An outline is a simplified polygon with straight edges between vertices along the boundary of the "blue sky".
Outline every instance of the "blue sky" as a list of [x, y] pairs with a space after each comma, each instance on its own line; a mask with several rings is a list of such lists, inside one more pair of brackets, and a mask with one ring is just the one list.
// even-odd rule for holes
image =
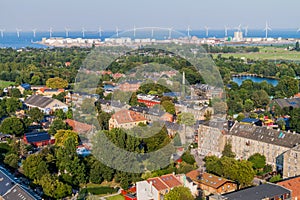
[[138, 27], [150, 26], [173, 27], [176, 29], [186, 29], [189, 24], [193, 30], [202, 29], [206, 26], [215, 29], [223, 29], [224, 25], [234, 27], [241, 24], [250, 28], [261, 29], [265, 26], [265, 22], [268, 21], [272, 28], [300, 28], [300, 1], [298, 0], [237, 0], [212, 0], [208, 1], [198, 0], [153, 0], [149, 1], [143, 0], [43, 0], [0, 0], [0, 28], [4, 28], [7, 30], [14, 30], [18, 27], [25, 31], [37, 28], [40, 30], [48, 30], [50, 26], [57, 30], [62, 30], [66, 27], [70, 27], [73, 30], [80, 30], [82, 26], [89, 30], [97, 30], [100, 25], [105, 30], [112, 30], [117, 26], [123, 30], [132, 28], [134, 24]]

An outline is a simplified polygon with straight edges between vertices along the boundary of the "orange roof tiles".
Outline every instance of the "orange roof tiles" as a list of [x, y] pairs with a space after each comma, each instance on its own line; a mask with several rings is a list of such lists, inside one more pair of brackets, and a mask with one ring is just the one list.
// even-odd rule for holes
[[182, 183], [172, 174], [168, 174], [170, 175], [165, 175], [160, 177], [161, 180], [167, 185], [168, 185], [169, 188], [172, 188], [177, 187], [182, 185]]
[[229, 182], [234, 182], [227, 179], [223, 178], [207, 173], [203, 173], [201, 177], [200, 174], [200, 172], [196, 170], [194, 170], [186, 174], [186, 176], [192, 179], [192, 180], [201, 184], [203, 184], [216, 189], [220, 187], [226, 183]]
[[151, 182], [153, 186], [159, 191], [168, 189], [168, 187], [161, 179], [157, 178], [151, 178], [146, 181], [151, 184]]
[[71, 119], [67, 119], [65, 122], [74, 129], [72, 130], [78, 133], [85, 133], [89, 132], [92, 128], [92, 125], [87, 124], [76, 121]]
[[294, 178], [292, 178], [285, 180], [281, 181], [276, 184], [284, 187], [292, 191], [292, 195], [293, 199], [296, 199], [296, 196], [299, 200], [300, 196], [300, 176]]
[[113, 116], [112, 114], [112, 119], [115, 119], [119, 125], [120, 124], [126, 123], [139, 122], [146, 121], [147, 119], [140, 114], [136, 112], [129, 110], [123, 110], [116, 112]]

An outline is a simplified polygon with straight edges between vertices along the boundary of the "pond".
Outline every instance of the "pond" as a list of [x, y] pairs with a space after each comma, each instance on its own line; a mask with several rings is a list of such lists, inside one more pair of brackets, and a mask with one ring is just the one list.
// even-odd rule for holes
[[274, 85], [272, 86], [277, 86], [278, 82], [278, 80], [270, 78], [261, 77], [255, 76], [243, 76], [239, 77], [233, 77], [232, 81], [236, 83], [240, 86], [244, 80], [251, 80], [256, 83], [260, 83], [264, 81], [266, 81], [268, 83]]

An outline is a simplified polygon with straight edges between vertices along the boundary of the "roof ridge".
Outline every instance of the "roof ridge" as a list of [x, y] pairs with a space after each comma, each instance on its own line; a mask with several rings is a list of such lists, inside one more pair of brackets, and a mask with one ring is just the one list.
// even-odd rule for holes
[[170, 188], [167, 183], [163, 180], [162, 181], [161, 177], [157, 177], [169, 190]]

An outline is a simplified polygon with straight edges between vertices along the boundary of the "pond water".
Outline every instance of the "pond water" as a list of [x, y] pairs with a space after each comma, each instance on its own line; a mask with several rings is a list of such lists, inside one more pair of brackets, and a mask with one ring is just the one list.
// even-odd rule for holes
[[244, 80], [251, 80], [256, 83], [260, 83], [264, 81], [266, 81], [268, 83], [274, 85], [272, 86], [277, 86], [278, 82], [278, 80], [270, 78], [261, 77], [253, 76], [244, 76], [240, 77], [233, 77], [233, 82], [237, 83], [240, 86]]

